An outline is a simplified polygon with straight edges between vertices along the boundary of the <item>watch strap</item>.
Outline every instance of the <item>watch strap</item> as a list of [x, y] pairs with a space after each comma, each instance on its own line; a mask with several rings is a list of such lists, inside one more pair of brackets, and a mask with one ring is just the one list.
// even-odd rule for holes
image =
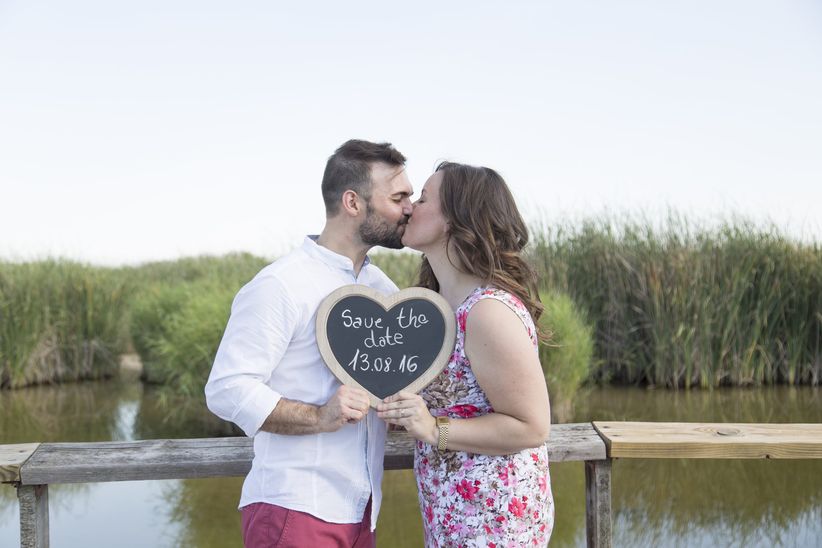
[[436, 425], [438, 429], [438, 438], [437, 449], [440, 451], [445, 451], [447, 448], [449, 429], [450, 421], [449, 417], [436, 417]]

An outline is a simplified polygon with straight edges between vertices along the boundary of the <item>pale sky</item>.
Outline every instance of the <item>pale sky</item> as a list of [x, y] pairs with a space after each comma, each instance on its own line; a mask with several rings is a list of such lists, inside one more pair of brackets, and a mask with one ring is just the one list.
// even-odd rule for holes
[[695, 218], [735, 215], [774, 222], [799, 238], [822, 239], [822, 1], [421, 2], [278, 2], [0, 0], [0, 261], [60, 256], [101, 264], [127, 264], [206, 253], [248, 251], [273, 258], [322, 228], [324, 215], [319, 186], [326, 159], [348, 137], [391, 142], [409, 158], [408, 171], [417, 193], [439, 159], [486, 165], [503, 173], [528, 218], [563, 219], [626, 211], [656, 215], [671, 207]]

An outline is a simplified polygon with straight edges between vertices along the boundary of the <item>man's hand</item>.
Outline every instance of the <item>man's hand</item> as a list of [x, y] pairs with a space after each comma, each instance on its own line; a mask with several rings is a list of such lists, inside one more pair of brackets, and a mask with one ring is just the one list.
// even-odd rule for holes
[[369, 402], [367, 393], [363, 390], [342, 385], [328, 401], [318, 409], [319, 429], [324, 432], [334, 432], [346, 424], [355, 424], [364, 418], [368, 414]]

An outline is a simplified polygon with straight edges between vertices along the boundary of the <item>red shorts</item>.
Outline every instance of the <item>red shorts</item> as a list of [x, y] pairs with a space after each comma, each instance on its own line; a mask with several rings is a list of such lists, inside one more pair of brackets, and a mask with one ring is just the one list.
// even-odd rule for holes
[[369, 500], [361, 523], [339, 524], [326, 522], [307, 513], [265, 503], [254, 503], [242, 508], [242, 530], [245, 548], [302, 548], [307, 547], [376, 548], [376, 536], [370, 529], [371, 501]]

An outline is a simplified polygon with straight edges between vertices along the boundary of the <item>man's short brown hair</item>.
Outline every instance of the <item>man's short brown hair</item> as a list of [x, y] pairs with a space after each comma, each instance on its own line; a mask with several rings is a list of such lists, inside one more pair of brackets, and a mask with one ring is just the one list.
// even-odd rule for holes
[[340, 146], [328, 160], [324, 174], [321, 187], [327, 215], [332, 217], [338, 213], [342, 195], [347, 190], [352, 190], [367, 201], [371, 199], [371, 164], [380, 162], [393, 166], [401, 166], [405, 164], [406, 158], [389, 143], [373, 143], [368, 141], [352, 139]]

